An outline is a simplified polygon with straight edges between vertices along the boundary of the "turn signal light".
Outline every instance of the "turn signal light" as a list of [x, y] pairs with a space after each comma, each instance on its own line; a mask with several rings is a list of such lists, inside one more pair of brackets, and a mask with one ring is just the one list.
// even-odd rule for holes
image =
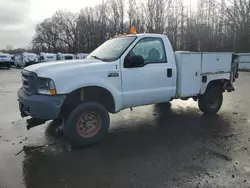
[[50, 92], [51, 95], [56, 95], [56, 90], [55, 89], [51, 89]]

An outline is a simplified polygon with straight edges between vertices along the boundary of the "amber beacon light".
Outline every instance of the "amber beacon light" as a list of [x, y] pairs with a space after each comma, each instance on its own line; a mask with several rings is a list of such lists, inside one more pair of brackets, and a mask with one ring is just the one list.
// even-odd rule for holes
[[131, 34], [137, 34], [136, 27], [135, 26], [131, 26], [130, 31]]

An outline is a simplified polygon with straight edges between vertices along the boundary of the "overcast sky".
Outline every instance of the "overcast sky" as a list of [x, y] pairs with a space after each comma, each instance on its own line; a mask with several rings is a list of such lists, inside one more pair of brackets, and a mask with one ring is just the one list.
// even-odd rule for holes
[[[73, 12], [79, 12], [83, 8], [87, 6], [93, 6], [102, 2], [102, 0], [0, 0], [0, 49], [4, 49], [7, 45], [11, 45], [15, 48], [22, 47], [28, 47], [34, 34], [35, 30], [35, 25], [40, 22], [44, 19], [51, 16], [55, 12], [59, 9], [66, 9]], [[191, 0], [184, 0], [184, 2], [191, 2]], [[193, 2], [197, 0], [192, 0]]]
[[5, 48], [8, 44], [14, 47], [27, 47], [29, 44], [34, 34], [35, 25], [47, 17], [50, 17], [56, 10], [61, 9], [66, 9], [74, 12], [78, 12], [82, 8], [88, 6], [93, 6], [101, 2], [103, 0], [0, 0], [0, 49]]

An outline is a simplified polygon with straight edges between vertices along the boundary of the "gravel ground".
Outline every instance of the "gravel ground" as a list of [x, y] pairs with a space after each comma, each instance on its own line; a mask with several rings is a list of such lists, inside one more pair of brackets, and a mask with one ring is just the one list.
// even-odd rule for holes
[[[165, 104], [141, 107], [123, 111], [118, 114], [110, 116], [112, 120], [110, 132], [101, 143], [91, 147], [73, 150], [57, 124], [53, 122], [34, 128], [29, 131], [26, 130], [25, 119], [20, 118], [17, 100], [17, 90], [21, 87], [20, 70], [14, 68], [10, 70], [0, 69], [0, 175], [0, 188], [45, 188], [55, 187], [62, 188], [143, 188], [191, 187], [198, 188], [230, 187], [235, 188], [250, 187], [250, 99], [249, 95], [250, 85], [250, 73], [240, 73], [240, 79], [235, 83], [236, 91], [232, 93], [225, 93], [223, 107], [218, 115], [214, 117], [204, 117], [193, 100], [172, 102], [171, 105]], [[23, 149], [25, 150], [19, 154], [15, 155]]]

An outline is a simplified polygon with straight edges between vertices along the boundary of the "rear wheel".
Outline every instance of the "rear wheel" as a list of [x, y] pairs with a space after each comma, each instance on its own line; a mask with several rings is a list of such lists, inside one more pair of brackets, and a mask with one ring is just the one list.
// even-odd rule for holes
[[11, 65], [10, 64], [6, 64], [7, 69], [10, 69]]
[[206, 115], [215, 115], [220, 109], [222, 105], [223, 101], [223, 93], [222, 88], [218, 86], [214, 86], [214, 87], [209, 88], [204, 95], [200, 97], [198, 101], [199, 109]]
[[84, 103], [76, 107], [70, 114], [67, 119], [64, 123], [63, 128], [65, 134], [71, 141], [73, 145], [78, 146], [86, 146], [91, 145], [96, 143], [108, 132], [109, 128], [110, 120], [109, 115], [106, 109], [101, 105], [97, 103], [91, 102], [87, 102], [89, 103]]

